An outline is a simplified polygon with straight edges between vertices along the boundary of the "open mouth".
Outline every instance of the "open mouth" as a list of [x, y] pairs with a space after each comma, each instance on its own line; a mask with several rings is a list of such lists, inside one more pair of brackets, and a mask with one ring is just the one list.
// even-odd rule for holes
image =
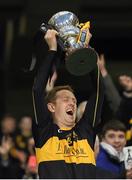
[[72, 110], [68, 110], [66, 113], [71, 116], [73, 116], [73, 111]]

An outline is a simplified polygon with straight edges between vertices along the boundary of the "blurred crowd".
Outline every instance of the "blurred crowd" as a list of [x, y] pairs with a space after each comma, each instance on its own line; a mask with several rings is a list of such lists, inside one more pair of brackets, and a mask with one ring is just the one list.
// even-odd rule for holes
[[[105, 98], [107, 101], [112, 113], [112, 118], [110, 119], [106, 117], [102, 124], [95, 130], [96, 134], [95, 150], [96, 164], [97, 166], [107, 170], [115, 173], [121, 178], [132, 179], [132, 77], [129, 75], [123, 74], [118, 77], [118, 82], [121, 88], [121, 92], [115, 85], [113, 81], [111, 76], [106, 67], [106, 62], [105, 58], [103, 54], [101, 54], [98, 61], [98, 65], [103, 78], [104, 85], [105, 89]], [[37, 164], [35, 154], [35, 147], [34, 140], [32, 136], [32, 117], [29, 115], [23, 115], [20, 120], [18, 120], [10, 114], [5, 114], [0, 121], [0, 179], [34, 179], [38, 178], [37, 169]], [[78, 122], [81, 117], [85, 107], [86, 101], [79, 103], [77, 112]], [[47, 85], [47, 91], [49, 91], [53, 86], [56, 78], [56, 74], [53, 74], [52, 78]], [[126, 147], [128, 153], [125, 153], [124, 148], [126, 151]]]
[[31, 131], [32, 125], [32, 117], [28, 115], [22, 116], [19, 122], [19, 124], [15, 117], [9, 114], [7, 114], [2, 118], [1, 122], [0, 141], [0, 178], [3, 179], [14, 179], [37, 178], [37, 166], [35, 154], [34, 144], [34, 140], [32, 136], [32, 129]]

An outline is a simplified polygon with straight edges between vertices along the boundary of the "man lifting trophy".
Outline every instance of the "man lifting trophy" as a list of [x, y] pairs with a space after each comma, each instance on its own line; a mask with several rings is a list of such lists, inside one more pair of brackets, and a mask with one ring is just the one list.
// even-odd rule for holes
[[89, 42], [92, 35], [90, 34], [89, 30], [90, 26], [90, 22], [82, 23], [79, 24], [79, 21], [77, 17], [74, 13], [67, 11], [62, 11], [55, 14], [49, 19], [48, 24], [42, 23], [40, 30], [45, 33], [49, 29], [53, 29], [57, 31], [58, 32], [58, 36], [57, 40], [59, 45], [62, 49], [62, 50], [66, 52], [66, 56], [65, 63], [67, 70], [72, 74], [76, 76], [79, 76], [84, 75], [88, 73], [94, 69], [96, 65], [98, 56], [95, 50], [89, 46]]
[[[104, 96], [104, 91], [103, 84], [97, 64], [97, 54], [89, 45], [91, 35], [89, 31], [90, 23], [79, 24], [79, 19], [72, 13], [67, 11], [63, 11], [57, 13], [50, 18], [47, 24], [42, 23], [40, 30], [44, 33], [43, 38], [48, 46], [48, 51], [39, 68], [38, 69], [34, 82], [32, 90], [34, 113], [35, 117], [33, 120], [33, 134], [35, 142], [35, 149], [38, 166], [38, 174], [40, 179], [104, 179], [113, 178], [115, 177], [108, 172], [96, 167], [96, 164], [94, 152], [94, 147], [96, 131], [101, 119], [101, 112]], [[64, 59], [65, 65], [68, 71], [73, 74], [75, 79], [78, 79], [77, 76], [82, 76], [82, 85], [88, 85], [87, 98], [87, 103], [83, 114], [79, 121], [76, 121], [77, 109], [77, 99], [71, 86], [67, 85], [54, 85], [56, 80], [59, 76], [63, 77], [63, 73], [61, 74], [58, 73], [56, 78], [53, 73], [51, 77], [51, 71], [55, 72], [57, 70], [56, 61], [62, 62], [63, 56], [60, 52], [60, 47], [64, 53], [65, 57]], [[89, 74], [87, 81], [83, 81], [83, 75]], [[50, 82], [54, 86], [47, 90], [47, 86]], [[92, 90], [89, 94], [90, 89], [90, 85], [92, 85]], [[90, 83], [88, 83], [90, 78]]]

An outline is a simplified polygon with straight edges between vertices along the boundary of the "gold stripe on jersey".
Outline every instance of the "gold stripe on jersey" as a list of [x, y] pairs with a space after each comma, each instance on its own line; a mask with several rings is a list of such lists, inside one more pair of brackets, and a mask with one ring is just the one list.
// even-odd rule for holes
[[38, 163], [46, 161], [56, 161], [63, 160], [67, 163], [74, 163], [78, 164], [83, 163], [90, 163], [94, 165], [95, 165], [95, 160], [94, 153], [92, 149], [88, 143], [87, 139], [80, 140], [74, 141], [72, 145], [71, 146], [69, 145], [67, 140], [65, 139], [59, 140], [59, 138], [57, 137], [52, 137], [40, 148], [35, 148], [36, 152], [37, 159]]

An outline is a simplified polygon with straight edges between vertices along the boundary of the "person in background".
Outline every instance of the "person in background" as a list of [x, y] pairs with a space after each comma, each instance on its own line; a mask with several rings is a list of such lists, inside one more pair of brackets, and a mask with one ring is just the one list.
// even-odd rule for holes
[[104, 55], [105, 54], [101, 54], [98, 61], [98, 65], [101, 72], [103, 78], [103, 82], [105, 87], [105, 98], [107, 99], [109, 106], [112, 111], [112, 118], [114, 117], [122, 121], [125, 125], [127, 129], [126, 136], [128, 144], [131, 145], [132, 137], [131, 131], [132, 107], [132, 77], [127, 75], [121, 75], [118, 77], [118, 81], [121, 87], [122, 91], [121, 95], [116, 87], [106, 67], [106, 61]]
[[6, 136], [11, 136], [13, 138], [14, 137], [16, 133], [16, 129], [17, 125], [16, 123], [16, 119], [13, 115], [9, 114], [5, 114], [1, 120], [0, 129], [0, 136], [2, 139], [3, 135]]
[[125, 125], [121, 122], [115, 119], [110, 121], [105, 124], [102, 130], [101, 137], [100, 149], [96, 159], [96, 163], [97, 167], [100, 167], [104, 169], [114, 173], [118, 175], [119, 178], [126, 178], [131, 179], [132, 177], [132, 169], [126, 170], [125, 169], [124, 159], [123, 148], [125, 147], [126, 143], [126, 136], [125, 138], [126, 129]]
[[21, 179], [25, 173], [26, 166], [29, 154], [30, 154], [28, 150], [28, 142], [31, 137], [32, 139], [32, 117], [28, 115], [25, 115], [21, 117], [18, 128], [18, 131], [15, 137], [14, 141], [14, 145], [11, 151], [11, 153], [14, 158], [19, 165], [21, 171], [20, 173]]
[[12, 155], [12, 149], [14, 146], [15, 141], [15, 137], [17, 133], [17, 129], [16, 118], [10, 114], [7, 114], [2, 118], [1, 123], [1, 128], [0, 145], [0, 178], [3, 179], [10, 179], [21, 178], [20, 174], [20, 170], [19, 165], [16, 161], [14, 157]]
[[[123, 97], [119, 107], [116, 114], [118, 118], [119, 119], [123, 122], [124, 122], [127, 128], [127, 129], [131, 129], [131, 126], [132, 122], [131, 124], [132, 114], [132, 77], [127, 75], [122, 75], [118, 77], [119, 81], [119, 82], [122, 89], [122, 97]], [[132, 136], [131, 137], [132, 139]]]

